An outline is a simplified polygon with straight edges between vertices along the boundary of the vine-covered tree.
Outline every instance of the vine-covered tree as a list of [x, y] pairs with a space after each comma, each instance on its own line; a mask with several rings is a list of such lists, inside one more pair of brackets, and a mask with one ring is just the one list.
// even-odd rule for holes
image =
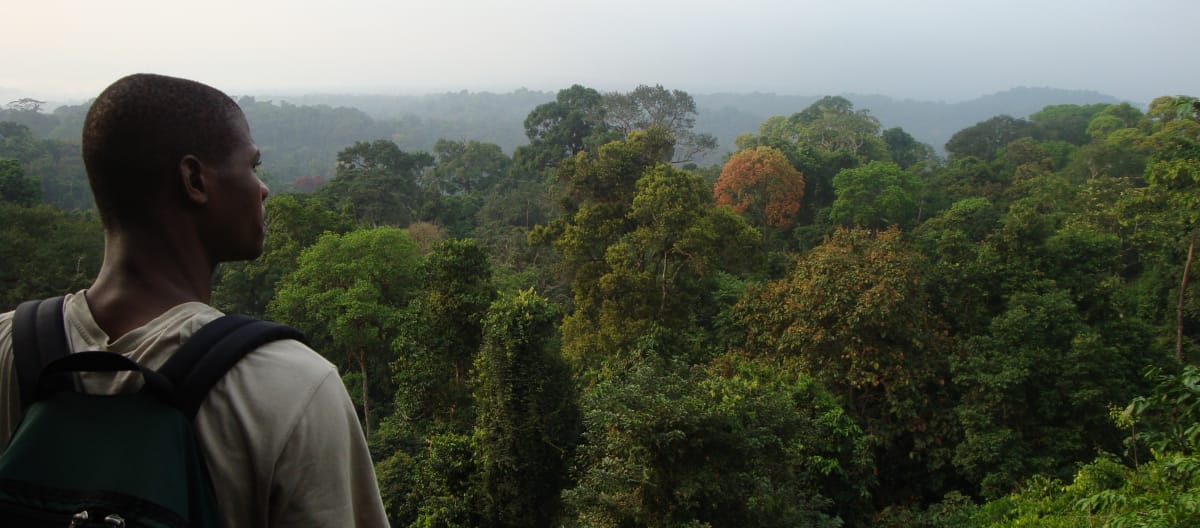
[[568, 469], [578, 440], [580, 422], [570, 370], [556, 345], [556, 327], [560, 318], [557, 310], [530, 290], [501, 299], [492, 305], [484, 322], [484, 341], [476, 362], [478, 415], [476, 433], [480, 484], [488, 525], [499, 527], [541, 527], [554, 525], [561, 513], [560, 493], [569, 481]]

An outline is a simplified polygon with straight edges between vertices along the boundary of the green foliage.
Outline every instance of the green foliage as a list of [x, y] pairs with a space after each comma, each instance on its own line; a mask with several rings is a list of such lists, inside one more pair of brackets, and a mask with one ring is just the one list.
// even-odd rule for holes
[[1092, 120], [1112, 105], [1102, 104], [1093, 104], [1089, 105], [1049, 105], [1028, 117], [1033, 126], [1033, 133], [1039, 140], [1048, 141], [1062, 141], [1076, 145], [1082, 145], [1090, 142], [1090, 136], [1087, 131]]
[[965, 356], [951, 363], [956, 384], [966, 389], [957, 410], [965, 435], [955, 454], [955, 463], [972, 481], [979, 482], [983, 493], [991, 498], [1003, 495], [1024, 478], [1039, 473], [1064, 478], [1074, 462], [1085, 458], [1097, 445], [1112, 451], [1120, 446], [1119, 436], [1108, 421], [1104, 411], [1115, 402], [1127, 401], [1140, 383], [1130, 372], [1138, 369], [1140, 350], [1103, 335], [1116, 329], [1090, 328], [1081, 320], [1077, 307], [1063, 291], [1044, 287], [1010, 297], [1007, 311], [992, 320], [988, 334], [969, 339]]
[[[364, 414], [390, 519], [395, 526], [1138, 526], [1196, 525], [1197, 373], [1186, 362], [1197, 349], [1200, 282], [1188, 251], [1200, 221], [1200, 104], [1194, 96], [1159, 97], [1145, 113], [1127, 104], [1048, 106], [1024, 120], [998, 116], [956, 133], [945, 165], [903, 129], [889, 128], [842, 97], [780, 99], [803, 111], [771, 117], [736, 142], [741, 149], [768, 150], [806, 180], [785, 204], [797, 223], [761, 234], [730, 210], [712, 204], [719, 168], [674, 167], [661, 161], [685, 156], [698, 118], [694, 99], [682, 92], [644, 86], [628, 94], [605, 94], [575, 85], [527, 116], [528, 139], [509, 162], [501, 147], [458, 132], [434, 143], [445, 123], [412, 115], [384, 124], [353, 110], [243, 101], [272, 174], [287, 180], [303, 165], [314, 182], [336, 167], [337, 177], [313, 201], [285, 195], [267, 201], [269, 229], [262, 260], [222, 266], [213, 299], [223, 309], [275, 316], [299, 326], [338, 364]], [[100, 231], [93, 218], [48, 207], [4, 203], [5, 291], [10, 304], [85, 286], [99, 264]], [[33, 204], [33, 188], [59, 207], [88, 208], [90, 199], [75, 145], [86, 105], [33, 116], [20, 109], [0, 111], [0, 142], [0, 180], [0, 197]], [[487, 99], [483, 95], [451, 94], [423, 102], [429, 106]], [[409, 236], [393, 228], [348, 232], [355, 223], [412, 225]], [[1184, 363], [1171, 363], [1169, 350], [1178, 341]], [[529, 109], [549, 96], [525, 93]], [[1136, 375], [1156, 366], [1154, 381]]]
[[[757, 243], [759, 234], [729, 210], [714, 207], [711, 189], [700, 177], [657, 161], [670, 143], [663, 132], [632, 133], [627, 141], [605, 145], [596, 159], [580, 156], [560, 167], [560, 177], [567, 180], [566, 217], [534, 231], [532, 236], [551, 242], [562, 256], [561, 265], [573, 272], [574, 311], [563, 322], [564, 353], [593, 374], [619, 369], [642, 349], [638, 342], [652, 334], [658, 339], [696, 342], [697, 337], [715, 312], [708, 301], [709, 281], [719, 268], [745, 262], [745, 252]], [[699, 346], [687, 347], [700, 352]]]
[[484, 526], [480, 517], [476, 480], [477, 468], [473, 452], [472, 436], [459, 433], [441, 433], [429, 436], [424, 442], [415, 443], [412, 450], [398, 450], [375, 466], [390, 525], [398, 527], [425, 528], [469, 528]]
[[350, 210], [358, 224], [370, 226], [388, 225], [405, 226], [418, 219], [424, 200], [419, 191], [418, 176], [421, 170], [433, 164], [433, 157], [425, 152], [409, 153], [401, 151], [395, 143], [385, 140], [378, 140], [371, 143], [359, 142], [338, 153], [336, 177], [319, 190], [319, 196], [328, 204], [337, 208]]
[[490, 190], [500, 178], [510, 170], [511, 161], [498, 145], [465, 140], [455, 141], [440, 139], [434, 144], [433, 152], [437, 159], [434, 168], [428, 173], [426, 186], [439, 194], [448, 195], [486, 191]]
[[896, 127], [881, 131], [881, 138], [886, 145], [891, 161], [903, 169], [907, 169], [920, 163], [935, 160], [936, 156], [932, 147], [926, 144], [919, 142], [911, 135], [902, 128]]
[[488, 524], [500, 527], [534, 527], [551, 526], [560, 514], [559, 494], [568, 482], [567, 467], [573, 455], [580, 427], [570, 372], [557, 347], [555, 329], [560, 317], [556, 309], [530, 290], [498, 301], [490, 307], [484, 326], [484, 343], [476, 362], [478, 420], [476, 426], [477, 456], [480, 472], [479, 477]]
[[[954, 352], [943, 321], [933, 309], [923, 287], [926, 260], [912, 249], [895, 229], [875, 235], [865, 230], [838, 230], [832, 239], [799, 259], [789, 277], [749, 291], [738, 308], [746, 332], [745, 348], [753, 354], [775, 357], [798, 366], [844, 400], [847, 410], [880, 444], [878, 461], [881, 477], [887, 486], [900, 486], [889, 479], [902, 479], [907, 472], [922, 473], [923, 484], [937, 489], [948, 468], [949, 450], [956, 440], [952, 422], [937, 410], [950, 403], [944, 388], [949, 378], [947, 359]], [[907, 494], [925, 492], [911, 482], [893, 492]]]
[[352, 229], [352, 220], [346, 215], [336, 213], [325, 208], [314, 198], [295, 195], [283, 195], [270, 198], [265, 205], [268, 228], [263, 253], [258, 259], [224, 264], [219, 268], [212, 296], [212, 304], [223, 311], [240, 313], [260, 317], [265, 315], [268, 303], [275, 297], [277, 283], [296, 268], [298, 258], [302, 250], [314, 244], [321, 235], [328, 232], [342, 234]]
[[863, 513], [863, 494], [870, 481], [869, 440], [821, 386], [810, 379], [731, 355], [711, 368], [687, 368], [677, 363], [646, 363], [631, 369], [625, 376], [600, 383], [584, 397], [585, 443], [580, 447], [578, 485], [562, 494], [572, 513], [571, 525], [592, 527], [775, 526], [841, 526], [840, 513], [851, 519]]
[[0, 202], [0, 217], [5, 218], [0, 227], [0, 283], [0, 311], [9, 311], [23, 301], [74, 292], [87, 286], [99, 270], [102, 261], [103, 237], [99, 221], [94, 215], [64, 211], [49, 205], [22, 206], [17, 204]]
[[267, 307], [271, 318], [296, 326], [307, 334], [315, 347], [344, 371], [357, 370], [361, 377], [362, 413], [368, 437], [371, 432], [371, 401], [388, 402], [393, 391], [386, 369], [391, 360], [390, 345], [395, 337], [402, 310], [406, 307], [418, 285], [419, 258], [413, 240], [402, 230], [390, 226], [352, 231], [343, 235], [328, 233], [321, 236], [315, 244], [301, 252], [295, 269], [279, 283], [276, 296]]
[[[833, 178], [842, 170], [856, 167], [864, 162], [890, 159], [887, 143], [881, 135], [879, 122], [867, 110], [854, 111], [852, 103], [842, 97], [826, 96], [797, 114], [769, 118], [760, 125], [757, 134], [738, 137], [737, 146], [742, 150], [763, 146], [775, 148], [781, 151], [805, 178], [805, 189], [798, 222], [802, 228], [814, 224], [835, 200]], [[890, 140], [897, 144], [898, 152], [905, 149], [903, 136], [896, 132], [890, 132]]]
[[571, 88], [558, 91], [555, 101], [538, 105], [525, 119], [524, 125], [529, 144], [518, 148], [514, 152], [513, 159], [519, 170], [532, 176], [540, 176], [543, 170], [553, 167], [563, 160], [593, 146], [594, 137], [606, 135], [607, 126], [604, 122], [604, 113], [601, 94], [593, 89], [574, 84]]
[[397, 358], [390, 366], [395, 386], [395, 420], [405, 421], [405, 427], [415, 431], [469, 431], [474, 419], [471, 397], [471, 368], [483, 338], [482, 324], [485, 312], [495, 296], [495, 290], [491, 283], [492, 273], [487, 254], [473, 240], [449, 240], [435, 245], [422, 266], [420, 283], [423, 288], [403, 312], [396, 339], [390, 345]]
[[1178, 372], [1166, 373], [1157, 368], [1148, 370], [1147, 377], [1157, 382], [1151, 395], [1135, 398], [1123, 412], [1132, 421], [1130, 427], [1137, 426], [1133, 431], [1135, 441], [1157, 453], [1176, 452], [1196, 455], [1200, 452], [1200, 366], [1186, 365]]
[[[87, 181], [78, 145], [51, 139], [36, 139], [28, 127], [22, 124], [0, 120], [0, 158], [9, 158], [19, 162], [21, 171], [39, 187], [36, 194], [47, 202], [64, 209], [82, 210], [91, 209], [93, 202], [90, 187]], [[13, 196], [26, 204], [31, 204], [34, 190], [28, 189], [27, 179], [13, 179], [10, 168], [0, 169], [0, 174], [9, 173], [4, 178], [2, 196], [15, 192]]]
[[946, 150], [954, 157], [972, 156], [985, 161], [991, 161], [1000, 149], [1016, 139], [1032, 134], [1032, 126], [1028, 121], [1001, 114], [955, 133], [945, 145]]
[[874, 161], [863, 166], [838, 172], [833, 181], [836, 196], [829, 213], [831, 220], [845, 226], [858, 226], [879, 229], [894, 225], [905, 226], [911, 225], [915, 220], [917, 205], [916, 195], [920, 184], [914, 176], [902, 170], [895, 163]]
[[42, 202], [41, 190], [36, 181], [25, 177], [19, 163], [14, 159], [0, 158], [0, 202], [25, 206], [29, 206]]

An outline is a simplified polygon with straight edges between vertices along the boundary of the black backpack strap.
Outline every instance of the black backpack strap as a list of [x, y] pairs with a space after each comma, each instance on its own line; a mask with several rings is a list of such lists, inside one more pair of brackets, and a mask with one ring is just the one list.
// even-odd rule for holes
[[190, 419], [194, 420], [196, 413], [210, 390], [240, 359], [253, 350], [269, 342], [286, 339], [306, 340], [303, 334], [292, 327], [239, 315], [226, 315], [206, 325], [197, 331], [158, 371], [172, 382], [176, 388], [179, 409]]
[[[43, 300], [26, 301], [17, 307], [12, 324], [12, 338], [14, 361], [21, 398], [21, 406], [24, 410], [35, 401], [39, 380], [43, 366], [69, 354], [70, 350], [67, 340], [63, 315], [63, 307], [64, 297], [60, 296]], [[65, 384], [67, 380], [63, 379], [56, 383]]]

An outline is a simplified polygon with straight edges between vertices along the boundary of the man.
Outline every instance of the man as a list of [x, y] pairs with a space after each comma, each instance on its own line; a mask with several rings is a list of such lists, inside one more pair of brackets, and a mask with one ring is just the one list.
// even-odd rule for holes
[[[208, 305], [214, 268], [220, 262], [255, 258], [261, 253], [265, 234], [264, 201], [269, 191], [255, 173], [260, 157], [242, 111], [232, 99], [214, 88], [193, 81], [139, 73], [120, 79], [102, 92], [86, 115], [82, 140], [83, 157], [105, 234], [105, 256], [98, 276], [89, 288], [67, 297], [63, 314], [72, 351], [105, 350], [119, 353], [155, 370], [198, 328], [222, 315]], [[355, 412], [335, 367], [300, 342], [284, 340], [265, 345], [247, 355], [211, 390], [196, 416], [197, 436], [203, 450], [226, 526], [233, 527], [304, 526], [338, 527], [387, 525], [369, 453]], [[11, 312], [0, 316], [0, 447], [7, 445], [21, 415], [13, 365]], [[89, 393], [116, 393], [136, 387], [137, 375], [81, 374], [81, 384]]]

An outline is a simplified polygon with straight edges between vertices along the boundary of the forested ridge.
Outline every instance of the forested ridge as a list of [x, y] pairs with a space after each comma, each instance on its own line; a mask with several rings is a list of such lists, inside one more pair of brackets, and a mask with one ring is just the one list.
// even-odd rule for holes
[[[242, 101], [260, 145], [310, 144], [303, 134], [352, 142], [345, 148], [287, 156], [279, 163], [329, 163], [333, 177], [274, 181], [263, 257], [220, 267], [213, 302], [223, 310], [268, 317], [302, 328], [318, 351], [338, 365], [367, 432], [389, 516], [395, 526], [720, 527], [724, 526], [973, 527], [1200, 526], [1200, 304], [1194, 251], [1200, 224], [1200, 101], [1191, 96], [1163, 96], [1143, 110], [1125, 103], [1051, 104], [1026, 117], [991, 115], [950, 135], [944, 153], [841, 96], [827, 96], [764, 120], [716, 164], [704, 163], [719, 141], [699, 128], [695, 98], [657, 85], [611, 94], [576, 85], [533, 107], [522, 122], [526, 141], [509, 152], [496, 143], [448, 136], [415, 150], [361, 112]], [[0, 122], [0, 208], [4, 217], [0, 307], [87, 286], [99, 266], [102, 239], [74, 148], [54, 136], [77, 112], [62, 110]], [[259, 122], [286, 110], [310, 120], [294, 136], [259, 136]], [[275, 171], [270, 150], [263, 149], [267, 180]]]

